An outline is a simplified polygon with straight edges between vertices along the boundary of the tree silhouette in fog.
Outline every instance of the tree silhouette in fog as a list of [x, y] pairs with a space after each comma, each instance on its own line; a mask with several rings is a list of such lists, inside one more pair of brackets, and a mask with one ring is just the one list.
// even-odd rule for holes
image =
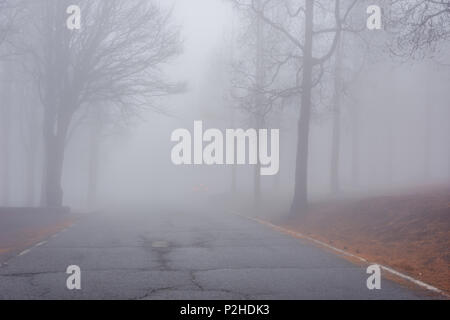
[[[40, 99], [43, 106], [44, 164], [43, 204], [50, 206], [61, 206], [63, 202], [63, 192], [61, 184], [66, 144], [76, 113], [84, 106], [94, 107], [100, 105], [119, 108], [125, 114], [135, 113], [141, 108], [154, 106], [155, 98], [178, 92], [182, 88], [177, 84], [166, 81], [161, 67], [182, 51], [178, 28], [171, 23], [171, 12], [162, 9], [153, 1], [136, 0], [128, 1], [111, 0], [105, 1], [97, 0], [91, 1], [41, 0], [27, 2], [26, 12], [29, 22], [24, 29], [21, 50], [30, 56], [32, 61], [28, 67], [39, 90]], [[66, 27], [67, 7], [75, 4], [81, 8], [81, 30], [70, 30]]]
[[[293, 46], [289, 58], [298, 60], [300, 68], [293, 70], [297, 73], [301, 92], [300, 105], [300, 115], [298, 123], [296, 154], [296, 164], [294, 196], [291, 208], [291, 215], [303, 214], [306, 210], [308, 205], [308, 164], [310, 124], [312, 104], [312, 95], [314, 87], [319, 84], [323, 74], [324, 66], [334, 54], [347, 18], [358, 1], [353, 0], [343, 1], [339, 0], [331, 1], [308, 0], [304, 1], [295, 1], [287, 0], [279, 1], [233, 0], [239, 5], [250, 9], [257, 14], [264, 24], [276, 32]], [[320, 15], [321, 19], [317, 19]]]
[[397, 54], [403, 56], [412, 57], [432, 51], [443, 41], [450, 39], [450, 0], [444, 0], [438, 1], [430, 0], [395, 0], [388, 8], [388, 23], [390, 31], [394, 33], [394, 46], [393, 51]]

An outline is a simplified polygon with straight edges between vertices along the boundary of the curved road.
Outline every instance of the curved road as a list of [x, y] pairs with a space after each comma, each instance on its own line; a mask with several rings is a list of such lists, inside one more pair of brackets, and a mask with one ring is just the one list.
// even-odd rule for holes
[[[19, 256], [13, 258], [0, 268], [0, 299], [415, 299], [428, 298], [423, 293], [413, 291], [383, 278], [380, 290], [367, 290], [366, 285], [367, 274], [364, 266], [355, 265], [304, 240], [296, 239], [244, 218], [207, 209], [187, 210], [154, 210], [148, 211], [142, 210], [128, 211], [124, 210], [115, 214], [92, 214], [81, 219], [73, 226]], [[66, 268], [70, 265], [78, 265], [81, 269], [81, 290], [70, 291], [66, 287]]]

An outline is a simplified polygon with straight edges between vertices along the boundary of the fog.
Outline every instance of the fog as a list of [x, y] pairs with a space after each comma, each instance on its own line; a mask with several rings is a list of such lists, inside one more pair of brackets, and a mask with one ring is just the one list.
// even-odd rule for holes
[[[412, 0], [305, 0], [0, 0], [0, 290], [0, 299], [29, 296], [42, 289], [42, 297], [74, 298], [61, 290], [55, 275], [71, 264], [96, 273], [78, 298], [219, 298], [223, 299], [334, 298], [412, 298], [416, 294], [390, 283], [375, 297], [361, 267], [354, 267], [313, 246], [326, 247], [337, 255], [360, 256], [359, 261], [382, 263], [407, 274], [431, 285], [417, 284], [439, 294], [448, 289], [448, 274], [450, 159], [450, 1]], [[31, 288], [2, 274], [39, 276], [40, 272], [52, 274]], [[132, 277], [148, 272], [143, 279], [158, 282], [146, 285]], [[114, 267], [118, 274], [101, 273]]]
[[[63, 203], [77, 211], [85, 211], [118, 204], [145, 204], [151, 207], [153, 201], [173, 204], [197, 196], [206, 200], [213, 195], [230, 194], [234, 173], [236, 177], [237, 193], [250, 200], [254, 189], [254, 165], [173, 165], [170, 156], [175, 143], [170, 140], [171, 133], [178, 128], [193, 129], [194, 120], [202, 120], [204, 128], [253, 128], [252, 111], [245, 110], [237, 97], [232, 97], [234, 77], [242, 76], [233, 68], [245, 59], [254, 64], [251, 12], [243, 0], [240, 6], [231, 1], [201, 0], [186, 1], [178, 0], [161, 4], [160, 10], [170, 13], [170, 26], [179, 31], [181, 51], [158, 67], [170, 81], [183, 83], [183, 91], [151, 100], [151, 106], [143, 104], [136, 112], [100, 125], [97, 173], [90, 172], [91, 150], [93, 120], [83, 114], [95, 104], [106, 110], [111, 102], [91, 102], [81, 105], [72, 118], [84, 117], [67, 141], [62, 179]], [[388, 44], [393, 37], [401, 37], [377, 31], [362, 31], [358, 36], [369, 45], [362, 49], [364, 41], [350, 35], [345, 37], [342, 77], [345, 84], [340, 96], [341, 108], [338, 113], [333, 111], [333, 57], [323, 64], [324, 73], [313, 91], [309, 138], [308, 195], [310, 199], [367, 194], [389, 193], [414, 187], [448, 183], [450, 174], [449, 121], [449, 94], [448, 43], [443, 39], [433, 51], [418, 58], [407, 59], [390, 54]], [[3, 43], [2, 82], [3, 105], [10, 103], [2, 129], [3, 137], [2, 166], [8, 166], [2, 177], [9, 194], [6, 204], [14, 206], [40, 205], [43, 183], [42, 172], [44, 143], [38, 131], [42, 126], [42, 112], [34, 79], [27, 69], [33, 70], [33, 59], [21, 52], [26, 34], [19, 32]], [[295, 182], [297, 127], [301, 103], [301, 92], [289, 95], [281, 95], [273, 101], [265, 117], [266, 128], [280, 128], [280, 170], [276, 176], [261, 176], [260, 181], [264, 200], [281, 197], [287, 202], [293, 195]], [[338, 174], [339, 190], [331, 190], [330, 182], [333, 135], [333, 118], [338, 114], [340, 130]], [[264, 25], [268, 46], [278, 45], [282, 51], [290, 46], [283, 34]], [[88, 203], [88, 182], [91, 174], [97, 175], [95, 206]], [[33, 181], [29, 177], [29, 146], [33, 145]], [[358, 5], [353, 14], [355, 21], [365, 18]], [[272, 61], [265, 61], [267, 78], [272, 74]], [[282, 69], [277, 77], [289, 79], [289, 69]], [[27, 195], [29, 181], [33, 182], [32, 202]], [[330, 40], [320, 38], [319, 45], [330, 46]], [[205, 186], [205, 192], [194, 192], [200, 185]], [[277, 91], [276, 85], [283, 85], [282, 80], [277, 80], [272, 90]], [[322, 24], [327, 24], [329, 17], [324, 17]], [[30, 141], [30, 130], [35, 138]], [[126, 103], [119, 108], [127, 109]]]

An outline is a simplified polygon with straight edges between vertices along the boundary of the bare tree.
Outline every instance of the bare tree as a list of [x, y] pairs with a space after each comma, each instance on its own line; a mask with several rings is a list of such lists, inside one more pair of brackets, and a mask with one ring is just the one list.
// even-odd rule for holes
[[81, 8], [82, 25], [80, 30], [69, 30], [66, 26], [66, 10], [74, 1], [58, 0], [29, 1], [27, 11], [31, 21], [22, 49], [34, 59], [30, 69], [37, 85], [44, 110], [43, 131], [44, 135], [45, 155], [43, 200], [46, 206], [61, 206], [63, 202], [63, 191], [61, 185], [66, 144], [70, 134], [70, 130], [76, 126], [73, 120], [81, 108], [88, 106], [94, 106], [107, 101], [108, 106], [120, 108], [124, 114], [133, 114], [143, 107], [156, 107], [154, 98], [180, 91], [180, 86], [165, 81], [161, 67], [181, 51], [178, 29], [171, 24], [170, 13], [160, 8], [155, 2], [142, 0], [124, 1], [113, 0], [107, 1], [75, 1]]
[[12, 2], [9, 0], [0, 0], [0, 45], [5, 41], [12, 32], [13, 30], [13, 19], [14, 15], [13, 6]]
[[3, 62], [1, 65], [0, 74], [0, 96], [1, 100], [0, 105], [0, 194], [0, 203], [6, 206], [9, 204], [10, 192], [10, 148], [11, 114], [12, 110], [11, 106], [12, 96], [12, 73], [11, 64], [8, 62]]
[[441, 42], [450, 39], [450, 0], [395, 0], [390, 4], [388, 13], [388, 22], [390, 30], [395, 35], [394, 40], [393, 52], [402, 56], [413, 57], [430, 53], [430, 51], [434, 51]]
[[[376, 37], [372, 37], [373, 33], [366, 28], [366, 16], [361, 14], [368, 5], [368, 1], [359, 1], [351, 12], [347, 17], [336, 47], [333, 64], [333, 73], [332, 114], [332, 129], [330, 175], [330, 187], [332, 195], [340, 192], [341, 186], [339, 173], [340, 167], [341, 141], [341, 123], [345, 114], [349, 115], [352, 129], [351, 133], [352, 139], [352, 178], [354, 185], [357, 185], [358, 178], [359, 164], [358, 150], [359, 148], [359, 116], [361, 104], [355, 102], [352, 93], [352, 89], [355, 84], [367, 65], [367, 61], [371, 56], [370, 52], [374, 50], [374, 42], [379, 41]], [[374, 55], [379, 56], [378, 50], [375, 51]]]
[[[285, 103], [286, 99], [299, 94], [300, 88], [295, 74], [290, 71], [299, 69], [295, 56], [292, 52], [292, 45], [287, 41], [279, 36], [278, 32], [267, 26], [260, 11], [264, 9], [264, 13], [277, 17], [279, 9], [277, 5], [262, 7], [267, 1], [258, 0], [250, 3], [245, 1], [232, 0], [242, 17], [242, 32], [238, 40], [239, 44], [239, 49], [234, 60], [233, 67], [232, 92], [238, 108], [248, 119], [250, 125], [257, 128], [262, 128], [279, 119], [272, 116], [275, 110], [281, 108]], [[254, 201], [256, 208], [261, 202], [261, 189], [260, 164], [255, 166], [254, 177]]]
[[[261, 17], [262, 21], [290, 43], [293, 47], [289, 59], [297, 60], [300, 66], [295, 72], [298, 76], [301, 92], [301, 107], [298, 125], [296, 167], [294, 196], [291, 208], [291, 215], [296, 215], [306, 212], [308, 201], [308, 166], [309, 132], [312, 105], [313, 89], [319, 83], [323, 73], [324, 65], [333, 55], [338, 43], [342, 30], [346, 27], [345, 22], [349, 14], [356, 4], [355, 0], [344, 1], [338, 0], [332, 1], [306, 0], [301, 2], [288, 0], [278, 1], [265, 0], [260, 8], [255, 1], [237, 1], [242, 5], [246, 5]], [[276, 16], [267, 14], [267, 8], [275, 6], [279, 9]], [[320, 24], [315, 17], [319, 15], [322, 17]]]
[[342, 36], [337, 47], [335, 59], [334, 81], [334, 83], [332, 118], [332, 145], [331, 156], [330, 185], [332, 194], [336, 194], [340, 191], [339, 176], [340, 152], [341, 126], [341, 108], [343, 84], [342, 73], [343, 64], [342, 59]]
[[24, 169], [26, 190], [23, 200], [26, 206], [33, 207], [36, 203], [36, 194], [37, 188], [36, 183], [38, 180], [38, 168], [40, 157], [40, 149], [42, 141], [41, 136], [42, 110], [34, 105], [34, 103], [38, 97], [30, 78], [22, 72], [17, 77], [15, 92], [18, 116], [20, 140], [23, 147], [25, 168]]
[[[9, 169], [10, 145], [10, 122], [12, 94], [12, 68], [10, 59], [11, 53], [9, 49], [6, 45], [14, 34], [16, 26], [15, 23], [17, 16], [20, 1], [0, 0], [0, 58], [2, 61], [0, 64], [0, 149], [1, 153], [0, 162], [0, 203], [7, 205], [9, 201], [10, 167]], [[5, 58], [9, 58], [7, 62]]]
[[[264, 50], [265, 43], [263, 26], [260, 17], [248, 12], [243, 13], [247, 16], [247, 30], [241, 38], [240, 42], [245, 48], [241, 53], [239, 61], [233, 62], [232, 96], [237, 103], [238, 108], [250, 117], [251, 124], [257, 128], [261, 128], [264, 124], [269, 107], [264, 104], [264, 95], [262, 91], [264, 86], [265, 79]], [[261, 196], [260, 166], [258, 163], [254, 169], [254, 179], [253, 183], [254, 187], [254, 203], [256, 207], [260, 204]], [[257, 6], [261, 6], [261, 1], [257, 0]], [[242, 55], [243, 51], [246, 54]]]
[[[446, 51], [443, 54], [444, 58], [448, 58], [448, 53], [449, 47], [448, 40], [450, 40], [450, 0], [395, 0], [389, 8], [388, 22], [390, 31], [393, 35], [393, 41], [390, 45], [390, 49], [394, 54], [403, 58], [411, 59], [424, 58], [431, 58], [437, 61], [440, 65], [448, 67], [440, 62], [441, 56], [439, 52], [441, 48]], [[431, 124], [432, 114], [434, 106], [431, 103], [424, 108], [424, 126], [423, 175], [425, 179], [429, 179], [430, 169], [430, 162]], [[426, 84], [427, 95], [432, 96], [431, 88]]]

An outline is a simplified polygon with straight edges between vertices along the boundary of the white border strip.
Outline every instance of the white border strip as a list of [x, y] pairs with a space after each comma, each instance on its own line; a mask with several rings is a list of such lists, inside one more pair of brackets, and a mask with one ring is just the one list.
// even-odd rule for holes
[[23, 251], [18, 254], [18, 256], [22, 256], [30, 252], [31, 250], [32, 249], [27, 249]]
[[296, 237], [303, 238], [339, 253], [358, 260], [365, 263], [371, 264], [375, 264], [379, 265], [382, 269], [403, 279], [411, 282], [418, 286], [430, 291], [441, 294], [446, 297], [450, 297], [450, 296], [440, 289], [423, 282], [412, 277], [402, 273], [390, 267], [375, 263], [370, 263], [367, 259], [360, 257], [341, 249], [335, 247], [321, 241], [308, 236], [301, 233], [290, 230], [276, 225], [264, 220], [258, 218], [250, 217], [241, 214], [235, 211], [231, 211], [232, 214], [251, 220], [270, 227], [279, 231], [286, 234]]
[[47, 243], [47, 240], [40, 242], [34, 245], [34, 247], [38, 247], [43, 245]]

